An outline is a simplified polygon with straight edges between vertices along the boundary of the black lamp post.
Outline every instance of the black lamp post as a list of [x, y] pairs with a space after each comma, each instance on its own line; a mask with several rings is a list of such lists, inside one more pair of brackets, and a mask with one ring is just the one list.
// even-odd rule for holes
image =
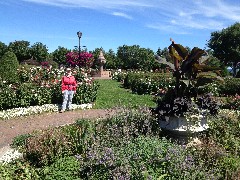
[[79, 40], [79, 49], [78, 47], [79, 53], [79, 59], [80, 57], [81, 48], [80, 45], [80, 39], [82, 35], [82, 32], [78, 31], [80, 32], [77, 32], [77, 33]]

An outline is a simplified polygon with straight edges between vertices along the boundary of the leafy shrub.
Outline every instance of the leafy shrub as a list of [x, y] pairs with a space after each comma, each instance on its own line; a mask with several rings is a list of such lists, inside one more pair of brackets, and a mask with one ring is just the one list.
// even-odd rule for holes
[[2, 81], [1, 77], [0, 79], [0, 110], [12, 108], [12, 107], [16, 107], [16, 94], [14, 88], [15, 87], [11, 84], [7, 84], [7, 82], [6, 81]]
[[228, 155], [224, 157], [218, 162], [218, 168], [223, 170], [222, 174], [224, 175], [222, 176], [226, 178], [224, 179], [239, 179], [240, 175], [240, 160], [239, 156], [233, 155]]
[[49, 180], [58, 179], [70, 180], [75, 179], [79, 179], [80, 169], [80, 164], [74, 156], [69, 156], [71, 157], [66, 157], [58, 159], [58, 160], [49, 166], [44, 167], [39, 173], [41, 177], [41, 179]]
[[24, 161], [20, 160], [16, 160], [18, 161], [14, 161], [8, 164], [1, 164], [0, 162], [0, 179], [8, 180], [12, 180], [14, 179], [18, 180], [35, 179], [39, 179], [40, 177], [37, 169], [33, 167], [28, 163]]
[[16, 98], [18, 99], [17, 103], [17, 107], [27, 107], [31, 105], [32, 97], [32, 89], [34, 92], [34, 87], [33, 89], [32, 84], [28, 83], [24, 83], [20, 85], [16, 92]]
[[12, 148], [19, 148], [19, 149], [23, 148], [26, 144], [27, 139], [33, 135], [27, 134], [21, 134], [23, 135], [19, 135], [15, 137], [14, 137], [12, 142], [11, 145]]
[[51, 98], [52, 100], [52, 91], [56, 89], [51, 89], [48, 87], [38, 87], [33, 95], [32, 102], [31, 106], [32, 105], [37, 105], [50, 104], [52, 103]]
[[28, 72], [30, 71], [28, 65], [21, 65], [17, 70], [18, 75], [19, 79], [19, 83], [23, 83], [28, 82], [31, 80], [31, 74]]
[[219, 87], [220, 89], [220, 94], [225, 96], [227, 95], [231, 95], [240, 94], [240, 80], [239, 78], [227, 77], [228, 78], [224, 78], [224, 83], [220, 83]]
[[25, 158], [29, 160], [32, 163], [38, 166], [48, 165], [52, 163], [58, 159], [59, 158], [64, 157], [64, 155], [71, 155], [72, 153], [70, 147], [69, 141], [67, 136], [63, 131], [61, 128], [50, 128], [50, 129], [37, 132], [27, 139], [27, 141], [24, 152]]
[[76, 93], [73, 98], [73, 103], [80, 104], [88, 103], [93, 102], [96, 100], [97, 96], [97, 91], [99, 87], [99, 84], [96, 82], [91, 80], [87, 80], [83, 82], [77, 89]]
[[16, 56], [13, 52], [6, 52], [2, 57], [0, 60], [0, 65], [1, 63], [0, 70], [0, 76], [2, 79], [3, 80], [11, 83], [16, 82], [18, 81], [17, 74], [17, 69], [19, 65], [19, 63]]
[[168, 86], [172, 86], [173, 82], [172, 76], [170, 74], [152, 73], [136, 72], [132, 72], [127, 74], [124, 80], [123, 86], [130, 89], [134, 92], [138, 94], [150, 94], [157, 93], [159, 89], [166, 89], [170, 87]]
[[140, 135], [157, 136], [161, 134], [161, 131], [159, 127], [158, 122], [156, 118], [152, 116], [151, 112], [148, 107], [143, 107], [136, 109], [128, 109], [124, 107], [120, 108], [119, 107], [114, 110], [118, 112], [114, 115], [100, 121], [96, 126], [97, 137], [103, 140], [101, 140], [101, 141], [110, 146], [115, 145], [121, 144], [123, 140], [127, 141], [133, 138], [140, 136]]
[[65, 133], [68, 138], [71, 149], [71, 152], [73, 152], [73, 154], [81, 154], [85, 153], [89, 146], [90, 146], [93, 144], [95, 131], [95, 123], [89, 120], [85, 119], [80, 119], [79, 121], [78, 119], [74, 125], [65, 127], [64, 130]]
[[50, 88], [46, 87], [39, 87], [32, 83], [21, 83], [16, 91], [16, 98], [17, 100], [16, 107], [25, 107], [37, 105], [50, 104], [51, 102], [52, 91]]
[[213, 83], [208, 83], [203, 86], [200, 88], [199, 88], [198, 92], [202, 94], [205, 94], [210, 93], [214, 96], [219, 96], [219, 90], [220, 92], [219, 84], [212, 82]]
[[210, 129], [209, 133], [211, 137], [215, 142], [220, 144], [228, 151], [234, 154], [239, 154], [240, 152], [240, 113], [236, 111], [228, 110], [221, 110], [219, 115], [215, 118], [212, 119], [210, 125]]
[[[79, 120], [75, 123], [77, 124], [62, 127], [58, 128], [51, 128], [47, 130], [44, 130], [36, 132], [27, 138], [25, 145], [22, 150], [25, 152], [26, 157], [29, 161], [33, 163], [37, 163], [38, 166], [49, 165], [56, 161], [59, 158], [71, 155], [77, 154], [81, 154], [85, 152], [89, 144], [92, 144], [92, 136], [94, 133], [92, 127], [92, 123], [88, 120]], [[14, 145], [21, 144], [23, 143], [16, 143], [16, 139]]]
[[221, 110], [216, 117], [209, 117], [210, 122], [209, 126], [210, 126], [206, 140], [204, 140], [198, 153], [200, 155], [197, 159], [202, 159], [206, 162], [206, 166], [216, 167], [219, 171], [219, 175], [224, 179], [238, 179], [240, 170], [240, 160], [239, 156], [240, 150], [240, 125], [239, 127], [240, 114], [238, 111], [226, 110]]
[[239, 110], [240, 112], [240, 95], [236, 94], [235, 96], [230, 96], [224, 97], [224, 102], [223, 107], [224, 109]]
[[117, 80], [119, 82], [123, 82], [126, 77], [127, 73], [128, 72], [122, 72], [122, 70], [120, 69], [117, 71], [113, 72], [112, 70], [111, 74], [112, 72], [112, 78], [113, 80]]
[[51, 87], [51, 103], [56, 104], [61, 104], [63, 100], [62, 91], [61, 86], [58, 84], [53, 84]]
[[139, 79], [135, 81], [135, 86], [132, 87], [132, 91], [136, 93], [141, 95], [142, 94], [151, 94], [157, 92], [159, 88], [158, 84], [159, 84], [158, 82], [154, 81], [153, 81], [149, 78], [145, 78], [147, 79]]

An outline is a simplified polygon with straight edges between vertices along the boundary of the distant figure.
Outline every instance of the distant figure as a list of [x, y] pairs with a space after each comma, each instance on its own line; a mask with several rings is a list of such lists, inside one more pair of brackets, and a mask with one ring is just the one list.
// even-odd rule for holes
[[63, 99], [62, 108], [60, 112], [61, 113], [65, 111], [66, 109], [71, 110], [72, 99], [74, 94], [76, 93], [76, 89], [77, 85], [75, 78], [72, 74], [71, 68], [67, 68], [66, 70], [66, 74], [62, 77], [62, 83], [61, 87], [63, 95]]

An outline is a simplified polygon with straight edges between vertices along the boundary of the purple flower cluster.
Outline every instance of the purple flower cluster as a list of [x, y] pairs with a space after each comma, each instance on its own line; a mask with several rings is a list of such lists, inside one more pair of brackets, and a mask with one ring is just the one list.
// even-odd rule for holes
[[113, 165], [115, 158], [114, 153], [111, 148], [105, 148], [104, 151], [104, 153], [100, 159], [98, 160], [98, 164], [102, 164], [108, 167], [113, 166]]

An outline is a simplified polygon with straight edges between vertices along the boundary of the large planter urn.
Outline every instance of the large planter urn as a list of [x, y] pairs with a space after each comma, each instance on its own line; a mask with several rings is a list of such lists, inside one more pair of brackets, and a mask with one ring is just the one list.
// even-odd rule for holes
[[194, 115], [193, 115], [186, 117], [174, 117], [176, 116], [168, 117], [162, 117], [159, 121], [160, 128], [164, 131], [167, 132], [168, 135], [173, 138], [176, 139], [182, 143], [184, 143], [188, 141], [189, 137], [196, 138], [198, 134], [203, 132], [207, 130], [209, 127], [208, 125], [206, 116], [202, 115], [204, 114], [202, 113]]

